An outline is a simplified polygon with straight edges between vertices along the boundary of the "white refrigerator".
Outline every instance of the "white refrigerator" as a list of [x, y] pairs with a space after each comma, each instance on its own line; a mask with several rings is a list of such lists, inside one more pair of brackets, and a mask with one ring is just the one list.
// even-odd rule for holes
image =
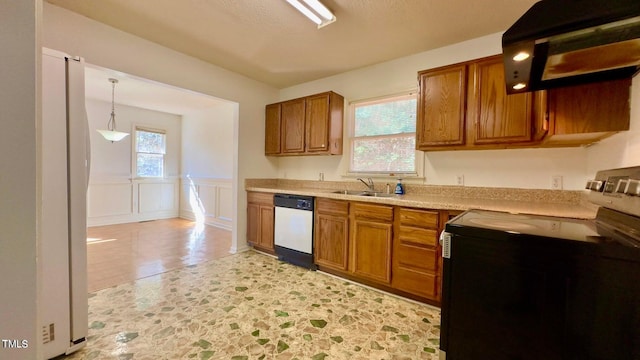
[[42, 70], [42, 94], [41, 163], [42, 175], [41, 191], [42, 201], [40, 250], [38, 260], [42, 275], [39, 297], [43, 355], [47, 359], [73, 352], [85, 346], [88, 327], [88, 310], [86, 244], [87, 237], [86, 222], [86, 201], [90, 158], [89, 154], [88, 125], [85, 106], [84, 59], [69, 56], [56, 50], [43, 49]]

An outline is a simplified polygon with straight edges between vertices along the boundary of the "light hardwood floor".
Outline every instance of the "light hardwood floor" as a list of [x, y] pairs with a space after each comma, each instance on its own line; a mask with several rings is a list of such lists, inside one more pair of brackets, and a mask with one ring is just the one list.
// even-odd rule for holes
[[231, 232], [207, 225], [200, 225], [185, 219], [174, 218], [144, 222], [92, 227], [88, 228], [87, 260], [89, 293], [95, 291], [186, 266], [224, 257], [228, 255], [231, 244]]

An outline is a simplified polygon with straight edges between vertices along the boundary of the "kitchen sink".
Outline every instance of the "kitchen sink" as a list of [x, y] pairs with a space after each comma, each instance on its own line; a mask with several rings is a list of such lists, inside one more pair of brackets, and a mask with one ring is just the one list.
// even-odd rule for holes
[[331, 192], [337, 194], [351, 195], [360, 196], [381, 197], [393, 197], [396, 195], [394, 194], [389, 194], [381, 192], [362, 191], [354, 190], [339, 190]]
[[380, 192], [365, 192], [362, 196], [381, 197], [394, 197], [395, 195], [396, 194], [392, 194]]
[[339, 190], [331, 192], [337, 194], [350, 195], [356, 195], [363, 196], [367, 193], [366, 191], [350, 190]]

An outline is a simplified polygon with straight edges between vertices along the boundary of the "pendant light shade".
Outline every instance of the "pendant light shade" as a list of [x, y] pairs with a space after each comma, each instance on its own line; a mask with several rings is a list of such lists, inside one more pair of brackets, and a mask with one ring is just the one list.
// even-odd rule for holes
[[107, 130], [96, 130], [107, 140], [113, 142], [119, 141], [126, 137], [126, 136], [130, 134], [123, 132], [116, 131], [115, 108], [114, 94], [115, 92], [115, 85], [119, 81], [116, 79], [110, 78], [108, 79], [112, 84], [112, 108], [109, 121], [108, 120]]

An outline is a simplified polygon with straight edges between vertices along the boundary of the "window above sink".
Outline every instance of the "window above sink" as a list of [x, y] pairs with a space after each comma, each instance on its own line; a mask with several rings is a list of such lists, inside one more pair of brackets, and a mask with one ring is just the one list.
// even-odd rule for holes
[[422, 165], [422, 152], [415, 150], [417, 97], [415, 91], [402, 93], [377, 98], [350, 102], [349, 111], [349, 125], [348, 150], [349, 154], [348, 175], [360, 176], [365, 175], [400, 177], [408, 177], [419, 176]]

